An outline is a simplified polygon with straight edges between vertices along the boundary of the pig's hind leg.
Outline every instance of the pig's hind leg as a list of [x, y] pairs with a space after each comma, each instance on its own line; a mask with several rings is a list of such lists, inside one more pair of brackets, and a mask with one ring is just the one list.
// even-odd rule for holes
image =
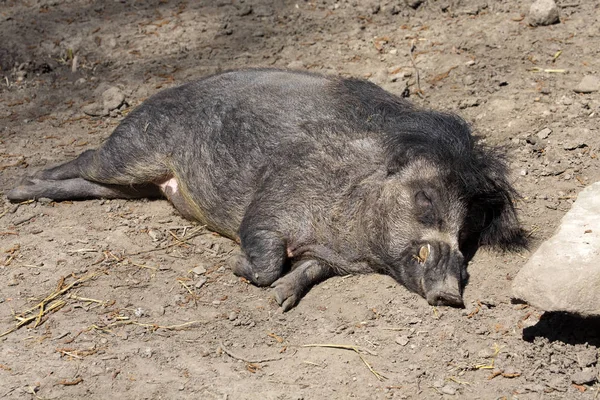
[[33, 199], [47, 198], [58, 201], [76, 199], [103, 198], [107, 199], [122, 198], [130, 199], [148, 197], [156, 197], [161, 195], [157, 187], [153, 185], [136, 185], [127, 187], [116, 185], [110, 185], [100, 184], [88, 181], [82, 178], [67, 179], [55, 181], [51, 180], [29, 179], [27, 184], [16, 187], [7, 193], [8, 200], [15, 202]]
[[329, 266], [315, 259], [304, 259], [297, 262], [289, 273], [275, 281], [271, 286], [274, 290], [275, 299], [285, 312], [296, 305], [299, 301], [310, 289], [314, 285], [327, 279], [335, 274], [334, 270]]
[[38, 172], [31, 177], [26, 179], [24, 183], [7, 193], [8, 199], [12, 201], [22, 201], [31, 199], [48, 198], [55, 200], [83, 199], [92, 198], [126, 198], [161, 197], [161, 192], [153, 181], [166, 173], [156, 162], [153, 168], [135, 168], [136, 163], [134, 158], [128, 157], [116, 158], [123, 155], [115, 154], [104, 146], [97, 150], [88, 150], [72, 161], [47, 169]]

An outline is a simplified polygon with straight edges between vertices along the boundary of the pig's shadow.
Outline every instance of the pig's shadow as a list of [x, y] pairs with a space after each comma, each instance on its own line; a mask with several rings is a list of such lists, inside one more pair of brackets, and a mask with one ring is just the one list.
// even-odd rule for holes
[[582, 344], [587, 343], [590, 345], [600, 347], [600, 317], [584, 318], [570, 314], [554, 312], [545, 312], [536, 325], [523, 329], [523, 339], [530, 342], [539, 337], [547, 338], [551, 342], [558, 341], [569, 344]]

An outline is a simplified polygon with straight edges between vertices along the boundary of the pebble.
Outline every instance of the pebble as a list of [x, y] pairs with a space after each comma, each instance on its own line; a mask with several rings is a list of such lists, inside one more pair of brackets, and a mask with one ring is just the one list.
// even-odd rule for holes
[[207, 282], [207, 278], [203, 277], [201, 277], [195, 284], [195, 288], [199, 289], [200, 288]]
[[598, 362], [598, 350], [594, 349], [588, 349], [586, 350], [580, 351], [576, 356], [576, 357], [581, 368], [590, 366]]
[[296, 70], [300, 70], [305, 69], [305, 63], [299, 60], [295, 60], [297, 61], [293, 61], [287, 64], [287, 68], [289, 69]]
[[82, 110], [85, 114], [92, 116], [105, 116], [109, 115], [111, 111], [115, 110], [125, 103], [125, 96], [121, 90], [117, 87], [110, 87], [102, 93], [102, 101], [89, 104], [83, 107]]
[[229, 321], [235, 321], [237, 318], [237, 313], [233, 311], [229, 313], [228, 317]]
[[246, 5], [242, 7], [238, 13], [239, 16], [246, 16], [251, 14], [253, 10], [253, 7], [250, 5]]
[[559, 22], [559, 11], [557, 6], [554, 0], [537, 0], [531, 5], [529, 13], [529, 24], [533, 26], [539, 26], [550, 25]]
[[134, 315], [139, 318], [145, 315], [146, 315], [146, 313], [144, 309], [140, 308], [136, 308], [134, 312]]
[[216, 306], [218, 306], [222, 303], [221, 302], [220, 300], [216, 300], [212, 301], [212, 304]]
[[148, 232], [148, 235], [152, 238], [153, 242], [157, 242], [163, 239], [164, 238], [164, 234], [163, 236], [162, 232], [152, 229], [151, 228]]
[[574, 138], [572, 139], [568, 139], [564, 142], [563, 147], [563, 149], [568, 150], [574, 150], [578, 148], [584, 147], [587, 145], [586, 144], [582, 139], [578, 138]]
[[407, 5], [412, 8], [415, 9], [416, 9], [425, 1], [423, 0], [405, 0]]
[[598, 77], [591, 75], [586, 75], [580, 82], [573, 90], [577, 93], [589, 93], [596, 92], [600, 90], [600, 80]]
[[111, 87], [102, 93], [102, 97], [103, 105], [105, 110], [109, 111], [117, 109], [123, 104], [125, 100], [125, 96], [121, 90], [117, 87]]
[[409, 342], [409, 341], [408, 337], [404, 336], [399, 336], [395, 338], [396, 343], [402, 346], [406, 346]]
[[464, 85], [469, 86], [473, 85], [475, 82], [475, 80], [473, 76], [471, 75], [466, 75], [463, 79], [463, 83]]
[[593, 383], [597, 378], [595, 369], [591, 368], [584, 368], [584, 369], [572, 375], [571, 378], [572, 382], [578, 385], [582, 385], [588, 383]]
[[552, 132], [553, 131], [549, 128], [545, 128], [541, 130], [535, 135], [540, 139], [546, 139]]
[[192, 269], [192, 272], [197, 275], [202, 275], [206, 273], [207, 271], [205, 267], [201, 265]]
[[153, 349], [148, 347], [144, 349], [143, 356], [147, 358], [151, 358], [153, 354]]
[[438, 389], [444, 387], [445, 383], [446, 382], [442, 379], [435, 380], [432, 384], [433, 387]]
[[454, 395], [456, 394], [456, 390], [453, 386], [447, 385], [445, 385], [439, 390], [443, 393], [449, 395]]
[[480, 98], [467, 98], [459, 101], [459, 106], [458, 104], [459, 109], [464, 109], [472, 107], [476, 107], [480, 105], [481, 105], [482, 101]]

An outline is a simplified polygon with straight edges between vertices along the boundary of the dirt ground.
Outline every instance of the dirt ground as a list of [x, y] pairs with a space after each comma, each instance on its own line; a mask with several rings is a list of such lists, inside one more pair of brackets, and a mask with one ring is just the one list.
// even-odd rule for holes
[[[599, 321], [541, 312], [511, 301], [511, 281], [530, 254], [502, 254], [480, 251], [469, 266], [471, 279], [465, 293], [467, 309], [434, 308], [384, 275], [336, 277], [313, 288], [294, 310], [282, 314], [267, 290], [246, 284], [232, 274], [228, 263], [237, 245], [182, 219], [167, 201], [109, 201], [8, 203], [4, 194], [0, 199], [0, 335], [0, 368], [0, 399], [346, 399], [451, 399], [597, 399], [600, 384], [583, 382], [589, 367], [598, 376]], [[532, 239], [532, 251], [551, 235], [583, 186], [600, 179], [600, 93], [579, 94], [572, 91], [585, 75], [600, 74], [600, 7], [594, 0], [560, 1], [561, 23], [536, 29], [527, 25], [528, 1], [427, 0], [415, 10], [402, 1], [128, 0], [0, 0], [0, 190], [3, 194], [30, 172], [71, 159], [85, 149], [98, 146], [130, 110], [156, 91], [221, 70], [249, 66], [272, 66], [367, 78], [426, 107], [457, 112], [470, 121], [488, 144], [504, 146], [515, 185], [523, 196], [519, 204], [521, 218]], [[102, 93], [109, 87], [126, 101], [119, 108], [103, 110]], [[90, 116], [82, 111], [99, 109], [104, 116]], [[313, 343], [339, 347], [305, 347]]]

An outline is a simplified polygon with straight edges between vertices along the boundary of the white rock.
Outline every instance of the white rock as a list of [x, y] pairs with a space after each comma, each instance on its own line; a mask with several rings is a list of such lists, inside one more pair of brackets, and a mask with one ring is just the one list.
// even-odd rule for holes
[[537, 0], [530, 6], [529, 19], [529, 24], [533, 26], [544, 25], [548, 25], [553, 24], [559, 22], [559, 11], [557, 6], [554, 0]]
[[600, 244], [600, 182], [596, 182], [583, 190], [570, 210], [563, 218], [557, 233], [541, 245], [515, 277], [513, 284], [513, 294], [515, 298], [523, 300], [541, 310], [569, 312], [585, 316], [600, 316]]
[[586, 75], [580, 82], [573, 90], [577, 93], [590, 93], [595, 92], [600, 90], [600, 80], [598, 77], [591, 75]]

